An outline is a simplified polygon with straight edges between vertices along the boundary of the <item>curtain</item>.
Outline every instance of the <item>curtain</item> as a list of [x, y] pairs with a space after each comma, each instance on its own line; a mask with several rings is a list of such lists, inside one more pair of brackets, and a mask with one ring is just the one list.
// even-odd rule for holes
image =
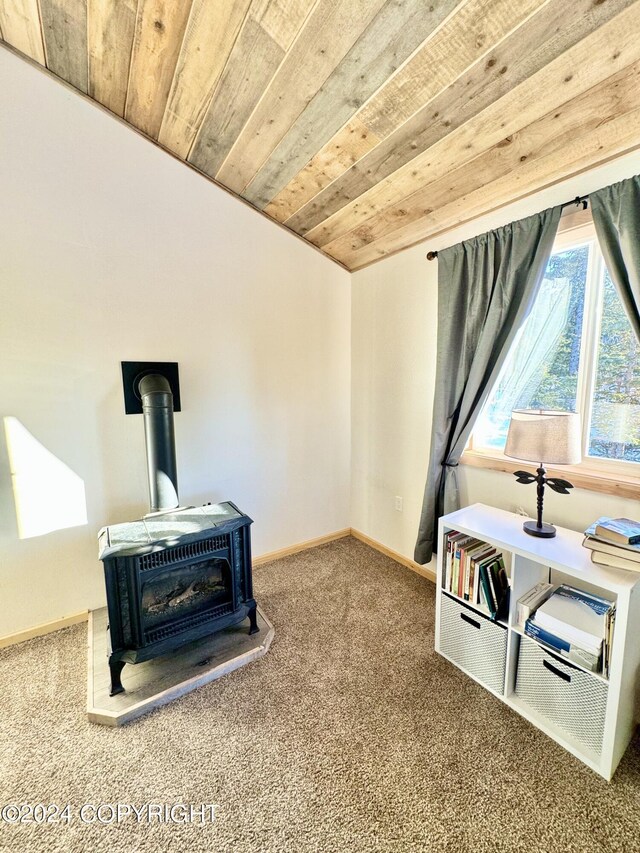
[[438, 252], [438, 327], [436, 371], [430, 458], [418, 536], [414, 557], [421, 564], [429, 562], [436, 547], [437, 522], [440, 516], [459, 508], [456, 467], [478, 416], [497, 378], [518, 329], [528, 314], [543, 277], [557, 230], [561, 209], [557, 207]]
[[589, 194], [596, 233], [605, 262], [636, 336], [640, 341], [640, 176], [636, 176]]

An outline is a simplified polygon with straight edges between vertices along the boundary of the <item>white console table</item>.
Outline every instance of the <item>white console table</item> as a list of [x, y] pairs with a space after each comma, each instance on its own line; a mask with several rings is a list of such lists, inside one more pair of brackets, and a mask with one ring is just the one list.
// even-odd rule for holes
[[[523, 517], [477, 503], [441, 518], [439, 525], [435, 649], [440, 654], [606, 779], [610, 780], [632, 737], [636, 721], [635, 704], [637, 675], [640, 665], [640, 573], [598, 566], [591, 561], [589, 551], [582, 546], [583, 534], [559, 528], [555, 539], [538, 539], [523, 532]], [[616, 616], [609, 676], [592, 673], [555, 655], [527, 636], [516, 622], [516, 601], [540, 581], [566, 583], [616, 601]], [[444, 537], [452, 529], [487, 542], [504, 554], [511, 586], [508, 617], [497, 622], [490, 620], [482, 609], [445, 590]]]

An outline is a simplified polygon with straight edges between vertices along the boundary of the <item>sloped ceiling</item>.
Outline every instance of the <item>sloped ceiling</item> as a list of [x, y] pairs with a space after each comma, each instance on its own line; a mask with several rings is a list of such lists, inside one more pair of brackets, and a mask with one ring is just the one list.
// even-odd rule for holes
[[640, 0], [282, 0], [0, 0], [0, 38], [125, 120], [154, 141], [353, 270], [636, 147], [640, 147]]

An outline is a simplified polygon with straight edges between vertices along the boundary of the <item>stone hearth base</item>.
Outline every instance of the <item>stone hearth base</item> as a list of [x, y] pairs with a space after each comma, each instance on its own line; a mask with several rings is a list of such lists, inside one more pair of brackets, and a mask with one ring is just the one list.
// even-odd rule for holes
[[268, 650], [274, 635], [273, 627], [258, 606], [257, 615], [259, 633], [248, 635], [248, 620], [181, 648], [168, 655], [144, 662], [125, 666], [122, 679], [126, 691], [113, 697], [109, 696], [110, 679], [107, 658], [107, 607], [89, 613], [88, 638], [88, 696], [87, 715], [91, 722], [109, 726], [120, 726], [193, 690], [263, 656]]

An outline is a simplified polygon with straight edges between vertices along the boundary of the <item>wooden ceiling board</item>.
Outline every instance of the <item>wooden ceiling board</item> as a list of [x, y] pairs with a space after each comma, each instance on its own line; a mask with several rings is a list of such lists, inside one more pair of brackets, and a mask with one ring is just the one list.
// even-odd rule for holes
[[3, 35], [3, 39], [27, 56], [41, 65], [45, 65], [45, 56], [41, 25], [37, 0], [3, 0], [0, 4], [0, 29]]
[[362, 267], [621, 154], [640, 149], [640, 0], [430, 0], [219, 0], [0, 0], [0, 39], [125, 120], [151, 140], [351, 270]]
[[[311, 242], [324, 246], [392, 205], [399, 204], [418, 187], [422, 187], [497, 144], [530, 122], [537, 115], [543, 115], [552, 108], [578, 96], [602, 80], [633, 62], [638, 44], [633, 27], [637, 27], [640, 5], [635, 4], [550, 62], [509, 90], [502, 97], [488, 103], [485, 109], [474, 114], [465, 122], [444, 134], [441, 124], [432, 127], [433, 136], [431, 142], [422, 153], [385, 177], [381, 175], [373, 187], [353, 194], [355, 201], [338, 206], [336, 213], [327, 217], [305, 235]], [[580, 58], [586, 51], [593, 57], [590, 63], [581, 63]], [[609, 50], [602, 50], [603, 39]], [[343, 189], [343, 200], [347, 194]]]
[[130, 62], [137, 14], [137, 0], [87, 0], [87, 26], [89, 77], [89, 95], [118, 116], [124, 116], [127, 93]]
[[[207, 175], [215, 176], [272, 78], [286, 53], [252, 16], [248, 17], [228, 61], [218, 86], [211, 101], [188, 158], [190, 162]], [[247, 56], [251, 56], [255, 64], [255, 71], [247, 73]]]
[[618, 116], [632, 112], [638, 103], [637, 94], [640, 87], [640, 64], [636, 63], [630, 68], [625, 68], [616, 75], [607, 78], [599, 85], [559, 107], [555, 107], [547, 114], [498, 142], [495, 146], [458, 169], [448, 172], [443, 178], [428, 185], [358, 227], [325, 247], [328, 252], [349, 264], [362, 248], [381, 240], [398, 229], [417, 222], [426, 215], [437, 215], [451, 197], [461, 197], [510, 174], [526, 161], [541, 159], [555, 152], [560, 157], [574, 135], [588, 136], [596, 132], [604, 115]]
[[[477, 169], [478, 147], [474, 141], [481, 138], [483, 150], [491, 145], [488, 153], [511, 144], [513, 136], [536, 118], [541, 104], [560, 118], [568, 111], [557, 108], [570, 106], [575, 98], [579, 109], [586, 100], [597, 99], [599, 90], [596, 84], [605, 81], [622, 70], [624, 74], [633, 74], [632, 64], [640, 58], [640, 41], [636, 35], [640, 28], [640, 6], [634, 5], [611, 21], [606, 27], [593, 33], [585, 40], [592, 59], [590, 63], [580, 63], [571, 51], [582, 54], [585, 46], [579, 45], [558, 57], [458, 130], [441, 141], [439, 152], [434, 145], [427, 153], [436, 156], [433, 165], [427, 162], [423, 181], [442, 175], [445, 182], [453, 176], [456, 162], [471, 161], [470, 171]], [[389, 184], [390, 193], [383, 199], [361, 208], [358, 225], [343, 216], [341, 230], [334, 217], [332, 232], [324, 224], [318, 227], [322, 234], [309, 233], [307, 237], [330, 253], [346, 243], [336, 244], [336, 230], [344, 232], [350, 226], [362, 229], [362, 220], [367, 219], [369, 233], [376, 233], [376, 217], [398, 221], [406, 216], [411, 193], [402, 194], [403, 180], [396, 176]], [[443, 204], [439, 197], [430, 198], [428, 187], [417, 190], [417, 197], [422, 199], [425, 216], [432, 212], [426, 207], [438, 209]], [[613, 100], [607, 110], [605, 104], [600, 116], [615, 115]], [[404, 182], [404, 189], [410, 189], [415, 177], [409, 173]], [[336, 252], [335, 256], [347, 263], [351, 253]], [[490, 172], [483, 172], [486, 183], [497, 177]], [[384, 184], [378, 184], [369, 196], [382, 192]], [[453, 184], [448, 189], [451, 196], [455, 199], [457, 190]], [[542, 90], [548, 96], [542, 101], [535, 96]], [[631, 93], [631, 99], [637, 99], [639, 90]], [[609, 50], [601, 49], [603, 38]], [[514, 164], [513, 168], [520, 168], [521, 164]]]
[[427, 7], [423, 0], [388, 0], [340, 63], [333, 71], [273, 151], [268, 159], [245, 189], [244, 197], [261, 209], [308, 163], [317, 150], [329, 140], [353, 116], [355, 111], [373, 95], [422, 44], [434, 34], [461, 0], [442, 0]]
[[[363, 209], [363, 194], [391, 176], [398, 187], [394, 200], [403, 198], [403, 182], [414, 188], [427, 179], [420, 167], [430, 168], [436, 153], [430, 150], [439, 142], [453, 136], [443, 148], [447, 151], [458, 129], [496, 104], [495, 115], [518, 119], [521, 107], [532, 99], [541, 112], [545, 111], [547, 93], [535, 84], [521, 98], [512, 94], [517, 87], [531, 79], [557, 58], [563, 56], [585, 37], [595, 32], [593, 17], [593, 0], [574, 0], [574, 15], [572, 28], [562, 27], [562, 21], [566, 19], [566, 0], [553, 0], [540, 7], [539, 12], [526, 20], [522, 27], [512, 31], [488, 54], [483, 54], [445, 89], [440, 91], [420, 110], [345, 174], [285, 222], [290, 228], [305, 236], [314, 228], [351, 202]], [[630, 0], [610, 0], [595, 8], [600, 11], [598, 26], [605, 26], [618, 11], [630, 6]], [[484, 135], [492, 126], [488, 120], [481, 125], [476, 124], [467, 144], [478, 147], [485, 144]], [[577, 56], [573, 53], [566, 64], [568, 75]], [[533, 46], [523, 51], [523, 42]], [[501, 104], [505, 96], [510, 102]]]
[[472, 0], [458, 6], [454, 13], [432, 37], [424, 42], [421, 48], [397, 74], [393, 75], [375, 97], [365, 103], [359, 113], [362, 122], [382, 139], [387, 137], [422, 108], [436, 94], [449, 86], [468, 68], [546, 4], [550, 0], [519, 0], [518, 4], [510, 0]]
[[256, 20], [261, 26], [286, 53], [300, 29], [302, 24], [317, 0], [262, 0], [261, 8], [256, 11]]
[[356, 114], [349, 122], [336, 133], [331, 140], [322, 147], [290, 183], [281, 190], [263, 210], [276, 221], [284, 223], [302, 208], [373, 149], [382, 141], [364, 125]]
[[351, 0], [347, 4], [341, 0], [318, 0], [271, 82], [238, 137], [225, 161], [215, 177], [227, 187], [241, 194], [280, 141], [330, 75], [332, 71], [343, 59], [370, 21], [384, 5], [385, 0]]
[[[362, 131], [360, 135], [345, 136], [345, 129], [340, 130], [264, 209], [271, 216], [282, 222], [287, 221], [309, 201], [396, 129], [453, 82], [475, 61], [480, 58], [507, 33], [548, 0], [529, 0], [516, 4], [509, 0], [472, 0], [459, 8], [386, 85], [364, 104], [347, 126], [357, 122]], [[345, 168], [336, 171], [334, 153], [341, 150]], [[366, 150], [361, 150], [360, 138], [369, 139]], [[296, 231], [296, 223], [292, 220], [289, 224]]]
[[176, 67], [172, 86], [158, 138], [162, 145], [183, 159], [187, 157], [205, 114], [216, 84], [222, 73], [249, 6], [249, 0], [193, 0], [189, 18]]
[[55, 74], [82, 92], [88, 93], [87, 0], [39, 0], [47, 67]]
[[138, 0], [138, 6], [129, 73], [125, 114], [126, 120], [152, 138], [157, 138], [160, 130], [180, 51], [190, 10], [190, 3], [171, 0]]
[[553, 185], [559, 181], [578, 175], [596, 165], [603, 164], [616, 157], [638, 150], [638, 140], [640, 133], [640, 108], [622, 116], [603, 119], [595, 133], [584, 136], [572, 134], [560, 154], [556, 150], [545, 158], [528, 161], [513, 175], [508, 175], [480, 189], [456, 198], [438, 212], [437, 216], [430, 214], [421, 221], [391, 235], [383, 247], [372, 243], [360, 251], [347, 268], [354, 271], [364, 268], [384, 258], [422, 242], [426, 225], [430, 239], [477, 218], [489, 210], [494, 211]]
[[187, 160], [207, 175], [215, 176], [229, 153], [233, 145], [274, 76], [294, 38], [309, 13], [313, 0], [291, 0], [285, 5], [283, 0], [264, 0], [253, 4], [233, 48]]

